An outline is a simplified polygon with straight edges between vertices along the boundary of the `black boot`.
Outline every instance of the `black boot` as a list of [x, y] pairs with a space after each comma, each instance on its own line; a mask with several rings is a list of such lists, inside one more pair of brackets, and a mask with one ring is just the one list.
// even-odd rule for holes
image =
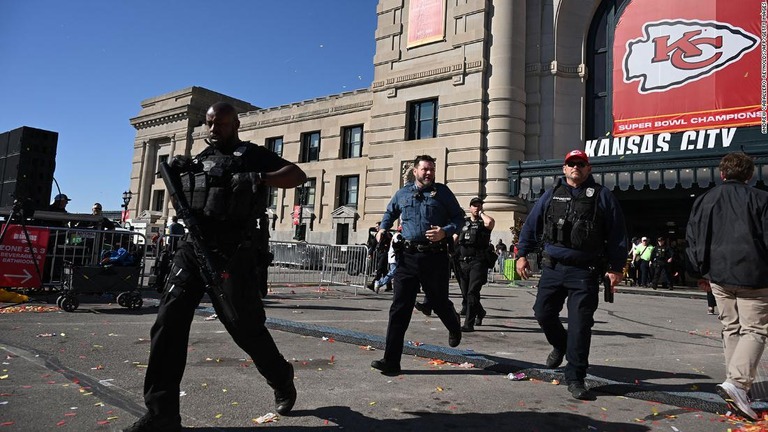
[[274, 391], [276, 410], [279, 414], [284, 415], [288, 414], [295, 404], [297, 397], [297, 392], [294, 383], [294, 369], [292, 364], [288, 363], [290, 369], [289, 380], [280, 386], [275, 388]]
[[484, 309], [480, 309], [475, 319], [474, 324], [478, 326], [482, 326], [483, 320], [487, 313]]
[[464, 324], [461, 328], [462, 332], [473, 332], [475, 323], [476, 313], [476, 308], [472, 307], [467, 307], [467, 313], [465, 319]]

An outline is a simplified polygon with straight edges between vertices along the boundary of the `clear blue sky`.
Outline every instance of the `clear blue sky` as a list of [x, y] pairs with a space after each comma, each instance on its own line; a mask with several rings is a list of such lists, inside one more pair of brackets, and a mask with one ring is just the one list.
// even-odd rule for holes
[[98, 200], [106, 210], [120, 210], [122, 192], [128, 189], [135, 131], [128, 120], [139, 113], [141, 100], [191, 86], [201, 86], [265, 108], [367, 87], [372, 83], [377, 0], [225, 0], [213, 1], [185, 0], [0, 0], [0, 132], [27, 126], [59, 132], [55, 177], [62, 191], [72, 199], [67, 209], [71, 212], [90, 212], [91, 205]]

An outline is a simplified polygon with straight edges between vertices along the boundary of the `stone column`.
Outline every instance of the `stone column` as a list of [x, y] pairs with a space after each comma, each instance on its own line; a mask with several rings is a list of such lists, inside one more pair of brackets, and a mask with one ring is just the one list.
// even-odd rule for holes
[[509, 195], [508, 168], [510, 160], [523, 160], [525, 148], [525, 52], [526, 0], [494, 0], [493, 5], [491, 27], [492, 40], [489, 51], [488, 88], [488, 126], [486, 163], [486, 207], [490, 210], [514, 211], [522, 208]]

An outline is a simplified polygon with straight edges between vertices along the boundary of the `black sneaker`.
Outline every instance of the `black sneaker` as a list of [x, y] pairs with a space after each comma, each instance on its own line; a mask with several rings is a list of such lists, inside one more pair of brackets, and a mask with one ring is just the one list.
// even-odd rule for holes
[[290, 370], [289, 380], [282, 386], [274, 389], [276, 411], [282, 415], [287, 415], [292, 410], [297, 398], [297, 392], [294, 383], [294, 369], [292, 364], [288, 363]]
[[595, 400], [594, 395], [590, 391], [586, 389], [584, 382], [573, 382], [568, 384], [568, 390], [575, 399], [582, 400]]
[[456, 333], [452, 332], [449, 332], [449, 346], [451, 347], [455, 347], [459, 345], [461, 341], [462, 337], [462, 335], [461, 331], [460, 331]]
[[545, 364], [548, 369], [554, 369], [558, 367], [562, 364], [565, 354], [564, 350], [560, 350], [554, 347], [548, 356]]
[[181, 431], [182, 429], [180, 416], [166, 417], [168, 416], [154, 416], [149, 413], [147, 413], [132, 425], [129, 427], [123, 430], [123, 432], [174, 432]]
[[376, 360], [371, 362], [371, 367], [380, 371], [385, 375], [398, 375], [401, 373], [401, 369], [400, 365], [389, 362], [384, 359]]
[[426, 316], [431, 316], [432, 312], [432, 310], [430, 307], [426, 306], [422, 303], [416, 302], [415, 305], [415, 309], [417, 310]]
[[462, 307], [459, 313], [460, 316], [466, 316], [467, 312], [467, 311], [466, 307]]

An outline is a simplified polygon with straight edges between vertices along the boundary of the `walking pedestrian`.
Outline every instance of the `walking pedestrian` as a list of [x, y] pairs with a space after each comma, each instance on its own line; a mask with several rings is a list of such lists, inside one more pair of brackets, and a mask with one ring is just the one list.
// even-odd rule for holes
[[639, 273], [638, 285], [646, 288], [650, 286], [652, 281], [651, 264], [651, 257], [654, 250], [654, 246], [650, 245], [650, 240], [646, 237], [642, 237], [641, 242], [634, 247], [632, 260], [637, 268]]
[[726, 378], [716, 389], [733, 410], [751, 421], [759, 418], [751, 407], [748, 393], [755, 379], [768, 336], [768, 192], [747, 185], [754, 174], [754, 160], [742, 152], [732, 152], [722, 157], [719, 167], [722, 183], [697, 198], [692, 208], [685, 236], [688, 243], [687, 255], [691, 268], [691, 273], [699, 277], [698, 285], [703, 289], [710, 289], [715, 298], [721, 323], [725, 358]]
[[662, 288], [674, 289], [671, 270], [674, 263], [674, 250], [669, 246], [667, 246], [666, 239], [660, 236], [657, 240], [657, 244], [652, 253], [651, 260], [653, 271], [652, 287], [655, 291], [658, 287], [661, 280]]
[[[558, 368], [565, 357], [568, 362], [565, 368], [565, 378], [570, 394], [577, 399], [587, 400], [595, 397], [586, 389], [584, 380], [587, 372], [594, 313], [598, 305], [599, 286], [603, 276], [610, 278], [611, 290], [622, 280], [627, 247], [624, 219], [619, 203], [610, 191], [595, 182], [587, 156], [582, 150], [573, 150], [566, 155], [563, 167], [564, 177], [557, 180], [553, 188], [547, 190], [537, 202], [525, 221], [518, 244], [519, 256], [516, 267], [521, 277], [527, 280], [531, 275], [531, 266], [525, 257], [537, 247], [538, 239], [543, 238], [542, 270], [534, 306], [534, 314], [549, 343], [553, 348], [546, 360], [547, 368]], [[568, 329], [564, 328], [559, 316], [567, 297]]]
[[[239, 139], [237, 131], [240, 124], [236, 109], [228, 103], [219, 102], [212, 105], [205, 114], [209, 134], [208, 145], [193, 161], [182, 157], [175, 158], [172, 167], [186, 185], [183, 189], [202, 234], [214, 265], [227, 275], [222, 278], [222, 289], [226, 296], [225, 301], [215, 295], [211, 300], [220, 320], [235, 341], [252, 359], [257, 369], [274, 391], [276, 411], [284, 415], [291, 411], [297, 398], [293, 366], [283, 358], [265, 324], [266, 318], [261, 293], [266, 291], [266, 267], [253, 263], [269, 263], [268, 239], [266, 214], [267, 190], [264, 186], [290, 188], [304, 184], [306, 176], [299, 167], [265, 148]], [[133, 432], [181, 431], [180, 402], [180, 386], [186, 362], [190, 330], [195, 311], [206, 290], [199, 257], [188, 235], [180, 241], [173, 259], [172, 270], [164, 289], [156, 319], [151, 331], [151, 345], [144, 385], [144, 399], [148, 412], [125, 431]]]
[[483, 285], [487, 283], [489, 263], [488, 256], [491, 238], [491, 233], [495, 225], [495, 220], [483, 211], [483, 200], [477, 197], [471, 199], [469, 206], [470, 215], [465, 219], [463, 227], [458, 237], [459, 270], [462, 274], [460, 278], [460, 287], [466, 306], [467, 311], [465, 320], [461, 330], [465, 332], [474, 332], [474, 325], [482, 325], [483, 320], [487, 313], [481, 303], [481, 290]]
[[399, 217], [402, 221], [403, 255], [394, 278], [394, 292], [389, 314], [384, 357], [371, 363], [372, 367], [388, 375], [401, 374], [401, 359], [405, 334], [409, 325], [420, 285], [429, 300], [431, 309], [436, 313], [449, 332], [449, 346], [458, 346], [461, 340], [461, 324], [448, 294], [449, 274], [448, 242], [463, 222], [464, 213], [452, 191], [443, 184], [435, 182], [435, 159], [427, 155], [415, 157], [413, 172], [415, 178], [413, 183], [408, 183], [394, 194], [385, 211], [377, 237], [383, 235]]

